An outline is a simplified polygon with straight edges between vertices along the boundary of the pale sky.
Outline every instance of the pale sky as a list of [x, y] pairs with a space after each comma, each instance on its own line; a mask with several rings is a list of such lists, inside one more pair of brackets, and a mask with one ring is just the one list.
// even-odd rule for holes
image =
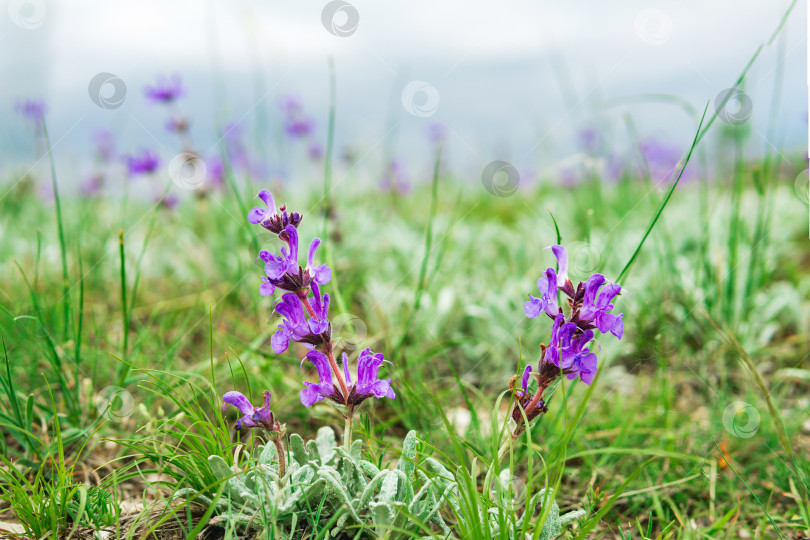
[[[648, 94], [671, 94], [702, 111], [704, 104], [732, 85], [758, 46], [768, 40], [790, 2], [779, 0], [572, 2], [446, 0], [441, 2], [357, 0], [350, 5], [359, 18], [355, 31], [344, 38], [329, 33], [321, 20], [326, 1], [179, 1], [13, 0], [0, 11], [0, 70], [0, 163], [17, 161], [27, 153], [29, 132], [13, 108], [18, 99], [38, 96], [48, 102], [48, 124], [59, 154], [70, 163], [89, 148], [91, 132], [102, 126], [113, 130], [120, 139], [121, 152], [148, 146], [171, 155], [177, 146], [164, 128], [165, 113], [144, 100], [142, 88], [160, 74], [180, 73], [189, 91], [179, 107], [193, 119], [192, 132], [199, 146], [213, 148], [217, 123], [240, 121], [247, 135], [260, 140], [268, 161], [280, 160], [278, 103], [282, 95], [296, 92], [318, 124], [318, 140], [324, 138], [328, 100], [327, 57], [334, 57], [338, 79], [337, 134], [339, 145], [350, 144], [377, 161], [384, 152], [423, 163], [431, 152], [425, 134], [431, 122], [444, 123], [449, 131], [448, 154], [454, 163], [476, 169], [494, 159], [508, 159], [520, 167], [545, 168], [573, 153], [576, 131], [591, 126], [606, 128], [620, 140], [630, 118], [640, 134], [688, 145], [695, 120], [673, 104], [627, 98]], [[761, 153], [770, 144], [791, 149], [807, 146], [807, 5], [798, 3], [781, 38], [764, 48], [743, 89], [753, 100], [751, 151]], [[89, 99], [88, 82], [100, 71], [115, 74], [126, 84], [127, 94], [122, 106], [106, 111]], [[766, 138], [779, 57], [784, 65], [776, 141]], [[404, 89], [426, 87], [428, 92], [403, 101]], [[346, 23], [346, 11], [336, 14], [338, 27]]]

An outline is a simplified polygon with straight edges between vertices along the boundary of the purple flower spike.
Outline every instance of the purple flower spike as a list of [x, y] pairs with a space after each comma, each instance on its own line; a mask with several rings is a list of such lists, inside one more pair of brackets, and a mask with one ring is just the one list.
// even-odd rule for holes
[[[607, 284], [604, 275], [592, 274], [586, 282], [580, 282], [575, 289], [568, 276], [568, 256], [563, 246], [552, 244], [551, 248], [559, 264], [559, 274], [552, 268], [547, 269], [544, 276], [539, 279], [537, 285], [543, 297], [537, 298], [530, 296], [530, 300], [523, 305], [526, 317], [535, 318], [544, 312], [554, 320], [548, 346], [541, 344], [542, 354], [538, 370], [538, 378], [541, 388], [546, 388], [561, 374], [573, 379], [578, 377], [587, 384], [591, 384], [597, 371], [597, 357], [587, 346], [594, 338], [594, 328], [605, 334], [609, 333], [620, 339], [623, 334], [623, 314], [613, 314], [613, 299], [623, 291], [619, 284]], [[566, 318], [556, 299], [558, 291], [568, 297], [567, 303], [570, 308], [570, 315]]]
[[178, 75], [174, 75], [170, 79], [164, 78], [159, 78], [155, 85], [145, 87], [145, 94], [147, 98], [154, 103], [158, 103], [167, 104], [173, 102], [185, 93], [181, 79]]
[[275, 419], [270, 407], [271, 395], [269, 391], [264, 391], [264, 403], [262, 407], [256, 407], [252, 405], [246, 396], [239, 392], [235, 391], [229, 391], [223, 397], [224, 404], [223, 409], [228, 404], [234, 406], [244, 415], [238, 419], [234, 427], [238, 430], [242, 428], [261, 428], [271, 431], [281, 431], [281, 426]]
[[318, 372], [319, 379], [319, 383], [303, 382], [304, 388], [300, 391], [300, 397], [303, 404], [308, 407], [319, 401], [327, 398], [341, 404], [343, 403], [343, 398], [336, 389], [332, 381], [332, 376], [328, 359], [323, 353], [314, 350], [308, 352], [304, 360], [310, 360], [315, 366]]

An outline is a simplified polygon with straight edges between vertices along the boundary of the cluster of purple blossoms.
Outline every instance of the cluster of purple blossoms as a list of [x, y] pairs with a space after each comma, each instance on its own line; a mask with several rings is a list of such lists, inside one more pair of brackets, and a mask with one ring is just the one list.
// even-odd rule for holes
[[[277, 209], [272, 195], [264, 189], [256, 196], [264, 202], [265, 207], [255, 207], [248, 213], [248, 221], [277, 235], [283, 244], [278, 253], [262, 250], [256, 262], [261, 262], [263, 269], [259, 291], [262, 296], [271, 296], [278, 289], [286, 291], [275, 304], [274, 312], [283, 318], [271, 340], [271, 348], [278, 354], [285, 352], [293, 341], [309, 349], [301, 364], [308, 359], [316, 367], [319, 383], [304, 382], [300, 395], [302, 403], [308, 407], [319, 401], [328, 400], [338, 405], [343, 410], [349, 425], [355, 407], [370, 397], [395, 399], [390, 379], [382, 380], [378, 377], [379, 369], [386, 360], [381, 353], [374, 353], [366, 347], [358, 357], [356, 377], [352, 378], [347, 353], [342, 353], [342, 370], [338, 368], [335, 356], [331, 324], [328, 319], [329, 295], [321, 292], [321, 287], [331, 281], [332, 271], [326, 264], [315, 265], [315, 255], [321, 240], [315, 237], [309, 245], [306, 266], [299, 265], [299, 238], [298, 229], [303, 217], [297, 212], [288, 212], [285, 204]], [[245, 397], [236, 392], [228, 392], [225, 402], [235, 406], [245, 415], [235, 427], [259, 427], [272, 431], [278, 431], [269, 412], [269, 402], [262, 408], [254, 408]]]
[[138, 154], [124, 156], [124, 159], [127, 165], [128, 171], [131, 176], [136, 176], [146, 174], [150, 174], [157, 170], [159, 163], [159, 159], [156, 153], [148, 149], [144, 149]]
[[[537, 284], [541, 298], [531, 297], [524, 305], [525, 316], [536, 319], [543, 312], [554, 321], [548, 345], [541, 344], [541, 355], [536, 376], [538, 387], [536, 392], [529, 392], [529, 384], [533, 369], [531, 365], [525, 367], [520, 388], [515, 389], [518, 407], [513, 410], [514, 421], [521, 422], [523, 410], [529, 421], [546, 410], [542, 398], [543, 393], [561, 374], [570, 379], [578, 378], [587, 384], [591, 384], [597, 372], [597, 356], [588, 346], [594, 339], [594, 329], [606, 334], [611, 333], [620, 340], [623, 334], [623, 314], [613, 314], [613, 300], [623, 290], [619, 284], [606, 284], [606, 277], [597, 273], [591, 275], [586, 282], [580, 282], [575, 289], [568, 275], [568, 256], [564, 248], [559, 245], [550, 246], [559, 264], [559, 274], [552, 268], [548, 268], [543, 276], [539, 278]], [[570, 314], [566, 317], [557, 299], [559, 291], [567, 297]]]

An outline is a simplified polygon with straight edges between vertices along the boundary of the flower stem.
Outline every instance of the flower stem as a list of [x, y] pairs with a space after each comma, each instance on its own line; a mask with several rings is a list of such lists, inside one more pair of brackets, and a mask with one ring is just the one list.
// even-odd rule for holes
[[306, 295], [307, 294], [303, 294], [298, 296], [309, 315], [316, 320], [320, 320], [318, 316], [311, 305]]
[[348, 393], [345, 381], [342, 374], [338, 368], [336, 361], [334, 357], [332, 344], [333, 343], [329, 342], [325, 344], [326, 354], [331, 368], [337, 379], [343, 395], [345, 401], [348, 399]]
[[282, 486], [283, 479], [286, 474], [286, 460], [285, 451], [283, 443], [280, 439], [276, 439], [273, 441], [276, 447], [279, 466], [279, 486]]
[[352, 440], [353, 432], [353, 407], [351, 407], [345, 419], [345, 427], [344, 431], [343, 446], [348, 453], [351, 449]]

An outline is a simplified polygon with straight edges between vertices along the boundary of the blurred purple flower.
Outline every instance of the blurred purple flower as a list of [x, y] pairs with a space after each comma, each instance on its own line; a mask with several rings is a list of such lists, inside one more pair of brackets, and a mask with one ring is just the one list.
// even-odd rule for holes
[[216, 188], [221, 188], [224, 186], [225, 172], [225, 168], [222, 160], [219, 156], [215, 155], [207, 159], [207, 180]]
[[83, 197], [92, 197], [98, 194], [102, 189], [104, 181], [104, 176], [101, 174], [93, 174], [83, 181], [80, 186], [80, 192]]
[[596, 153], [599, 148], [600, 142], [600, 137], [598, 132], [593, 127], [588, 127], [580, 130], [577, 135], [578, 142], [581, 147], [589, 153]]
[[408, 193], [411, 187], [404, 164], [400, 160], [392, 160], [386, 173], [379, 184], [381, 189], [389, 192], [393, 191], [403, 195]]
[[154, 86], [145, 86], [145, 97], [154, 103], [168, 104], [174, 101], [180, 97], [185, 93], [180, 76], [176, 74], [169, 78], [159, 77]]
[[99, 129], [93, 133], [92, 140], [95, 146], [95, 152], [99, 161], [106, 163], [110, 161], [114, 157], [115, 151], [115, 146], [113, 134], [109, 130], [103, 129]]
[[314, 129], [314, 121], [312, 118], [305, 116], [298, 116], [287, 118], [284, 123], [284, 130], [287, 135], [292, 138], [304, 138], [310, 135]]
[[124, 156], [130, 176], [134, 176], [153, 173], [159, 167], [159, 159], [156, 153], [148, 149], [144, 149], [138, 154]]
[[439, 143], [445, 141], [447, 137], [447, 127], [442, 123], [437, 122], [429, 124], [427, 131], [427, 135], [429, 140], [434, 143]]
[[294, 116], [300, 114], [303, 108], [301, 99], [298, 95], [289, 94], [282, 96], [279, 102], [279, 110], [286, 116]]
[[169, 132], [181, 134], [187, 132], [189, 128], [189, 123], [185, 118], [180, 117], [176, 118], [171, 118], [165, 123], [165, 127]]
[[171, 194], [167, 194], [167, 195], [163, 197], [159, 200], [159, 204], [163, 207], [169, 210], [173, 210], [180, 204], [180, 199], [175, 195]]
[[42, 120], [47, 109], [43, 100], [33, 99], [27, 99], [16, 103], [15, 110], [26, 119], [38, 122]]
[[321, 161], [324, 155], [323, 147], [319, 143], [311, 142], [308, 147], [307, 151], [309, 159], [314, 162]]
[[[649, 138], [639, 143], [639, 149], [648, 169], [652, 181], [656, 183], [665, 183], [677, 173], [681, 166], [682, 153], [677, 147], [663, 143], [653, 138]], [[691, 169], [687, 167], [682, 178], [683, 181], [691, 178]]]

